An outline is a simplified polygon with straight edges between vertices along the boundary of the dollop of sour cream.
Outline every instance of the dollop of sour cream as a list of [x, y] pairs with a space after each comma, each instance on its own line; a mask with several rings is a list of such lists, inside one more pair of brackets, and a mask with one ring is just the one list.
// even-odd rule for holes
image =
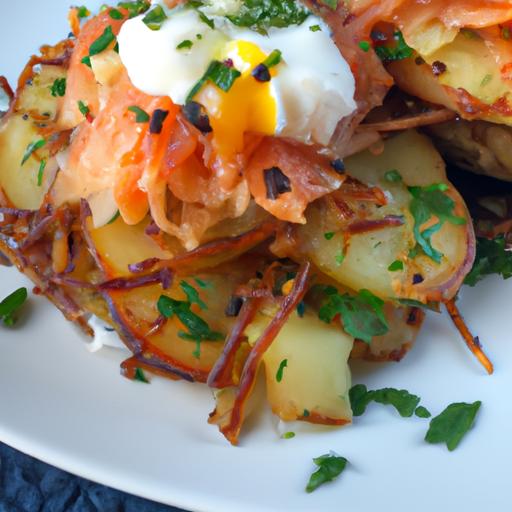
[[[205, 23], [198, 11], [185, 5], [170, 10], [165, 8], [167, 18], [158, 30], [152, 30], [144, 22], [144, 14], [125, 22], [118, 37], [120, 57], [134, 85], [147, 94], [170, 97], [175, 104], [185, 105], [189, 93], [203, 76], [213, 60], [229, 62], [242, 74], [229, 92], [203, 93], [201, 99], [209, 114], [216, 117], [218, 125], [224, 123], [232, 133], [234, 124], [241, 132], [255, 131], [269, 135], [286, 136], [305, 143], [328, 144], [339, 121], [355, 110], [355, 80], [347, 63], [332, 39], [329, 27], [319, 18], [310, 14], [301, 25], [293, 25], [283, 28], [270, 28], [265, 35], [250, 29], [236, 26], [223, 16], [208, 11], [208, 16], [214, 24], [214, 29]], [[268, 83], [261, 83], [252, 76], [253, 69], [275, 50], [281, 51], [281, 61], [271, 69], [272, 77]]]

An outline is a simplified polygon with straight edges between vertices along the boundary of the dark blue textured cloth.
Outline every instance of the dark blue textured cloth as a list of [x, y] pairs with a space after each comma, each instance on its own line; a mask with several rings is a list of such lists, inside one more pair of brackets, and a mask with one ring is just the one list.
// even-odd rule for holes
[[0, 512], [182, 512], [175, 508], [165, 506], [123, 493], [88, 481], [57, 469], [30, 457], [0, 443]]

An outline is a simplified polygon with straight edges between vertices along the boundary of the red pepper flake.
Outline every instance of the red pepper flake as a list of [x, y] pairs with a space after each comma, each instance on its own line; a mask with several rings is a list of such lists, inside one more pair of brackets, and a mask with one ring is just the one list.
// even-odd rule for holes
[[440, 61], [434, 61], [432, 64], [432, 71], [435, 76], [439, 76], [446, 72], [447, 68], [446, 64]]
[[264, 175], [264, 180], [267, 192], [267, 199], [275, 200], [282, 194], [292, 191], [291, 183], [288, 177], [277, 167], [273, 167], [263, 171]]

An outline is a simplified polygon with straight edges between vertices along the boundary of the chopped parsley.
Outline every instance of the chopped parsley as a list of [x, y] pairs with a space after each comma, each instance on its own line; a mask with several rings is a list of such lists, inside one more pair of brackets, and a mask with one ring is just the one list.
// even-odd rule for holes
[[328, 232], [324, 233], [324, 238], [329, 241], [332, 240], [335, 235], [335, 233], [333, 232]]
[[402, 177], [400, 173], [396, 170], [392, 169], [394, 170], [387, 171], [384, 175], [385, 180], [391, 183], [397, 183], [402, 181]]
[[309, 16], [310, 12], [298, 2], [294, 0], [243, 0], [240, 10], [235, 14], [225, 16], [236, 26], [249, 28], [263, 34], [267, 33], [268, 29], [272, 27], [283, 28], [293, 25], [301, 25], [306, 19]]
[[89, 55], [83, 58], [81, 62], [91, 68], [91, 62], [90, 58], [101, 53], [107, 49], [115, 40], [116, 42], [116, 37], [113, 32], [112, 26], [109, 25], [99, 37], [93, 42], [89, 48]]
[[44, 171], [46, 167], [47, 163], [47, 161], [48, 160], [44, 159], [42, 160], [41, 160], [38, 172], [37, 179], [37, 184], [39, 187], [42, 186], [44, 175]]
[[465, 279], [464, 283], [470, 286], [474, 286], [487, 275], [494, 274], [500, 275], [505, 279], [512, 277], [512, 252], [506, 249], [508, 249], [504, 235], [501, 235], [493, 239], [481, 238], [477, 238], [476, 251], [476, 258], [472, 269]]
[[177, 51], [178, 50], [185, 49], [191, 49], [193, 45], [193, 43], [191, 40], [185, 39], [187, 40], [184, 40], [176, 46]]
[[54, 97], [61, 97], [65, 96], [66, 90], [66, 85], [67, 83], [66, 78], [57, 78], [54, 82], [50, 88], [51, 94]]
[[233, 85], [236, 79], [240, 77], [241, 73], [233, 67], [226, 64], [226, 63], [215, 60], [211, 63], [203, 76], [195, 85], [190, 92], [187, 98], [186, 103], [192, 100], [194, 97], [209, 80], [211, 82], [225, 92], [229, 91]]
[[77, 15], [79, 19], [87, 18], [91, 13], [88, 9], [87, 7], [82, 5], [76, 8], [77, 10]]
[[149, 122], [150, 118], [149, 114], [139, 107], [134, 105], [135, 106], [129, 106], [127, 110], [135, 114], [135, 119], [136, 123], [145, 123]]
[[320, 486], [337, 478], [345, 469], [348, 462], [346, 458], [337, 455], [333, 453], [323, 455], [317, 458], [313, 459], [314, 464], [319, 468], [312, 474], [306, 487], [306, 491], [310, 493], [316, 490]]
[[123, 14], [117, 9], [113, 8], [111, 10], [110, 8], [109, 15], [110, 17], [115, 20], [120, 20], [124, 18]]
[[288, 365], [288, 361], [289, 360], [285, 359], [283, 360], [282, 360], [276, 373], [276, 380], [279, 384], [281, 382], [283, 378], [284, 370]]
[[21, 162], [21, 166], [23, 166], [33, 154], [35, 152], [40, 149], [46, 145], [46, 141], [45, 139], [41, 139], [36, 141], [29, 144], [26, 149], [23, 157]]
[[406, 390], [400, 390], [393, 388], [385, 388], [377, 390], [368, 390], [364, 384], [359, 384], [352, 387], [349, 392], [351, 406], [354, 416], [361, 416], [365, 412], [368, 405], [372, 402], [379, 403], [385, 405], [392, 405], [402, 417], [411, 417], [417, 409], [421, 398], [410, 393]]
[[379, 45], [375, 45], [375, 51], [381, 60], [387, 62], [402, 60], [411, 57], [413, 54], [413, 49], [408, 46], [405, 41], [401, 32], [399, 31], [395, 31], [393, 37], [395, 43], [393, 46]]
[[420, 418], [426, 419], [431, 417], [431, 414], [429, 410], [423, 406], [418, 406], [415, 411], [415, 415]]
[[215, 27], [215, 24], [213, 20], [207, 17], [204, 13], [200, 12], [199, 13], [199, 17], [201, 21], [207, 25], [212, 29], [216, 28]]
[[15, 315], [27, 299], [28, 295], [27, 289], [23, 287], [24, 288], [20, 288], [8, 296], [0, 302], [0, 318], [5, 326], [10, 327], [14, 325], [16, 321], [16, 317]]
[[320, 308], [319, 314], [319, 318], [327, 323], [331, 323], [337, 315], [340, 315], [343, 323], [344, 329], [348, 334], [369, 344], [374, 336], [380, 336], [386, 334], [389, 330], [389, 326], [384, 314], [384, 301], [374, 295], [368, 290], [363, 289], [355, 296], [347, 293], [341, 294], [333, 286], [325, 286], [323, 290], [328, 299], [324, 305]]
[[486, 74], [482, 80], [480, 86], [483, 87], [484, 87], [491, 82], [493, 78], [492, 74]]
[[90, 117], [90, 110], [86, 103], [81, 100], [79, 100], [78, 103], [78, 107], [83, 116], [87, 118], [89, 115]]
[[137, 0], [133, 1], [119, 2], [117, 6], [127, 10], [130, 18], [137, 16], [147, 11], [150, 7], [150, 3], [145, 0]]
[[[445, 184], [441, 183], [439, 184], [434, 184], [424, 187], [409, 187], [409, 191], [413, 198], [409, 207], [411, 213], [414, 219], [414, 226], [413, 231], [417, 243], [424, 253], [434, 261], [440, 264], [443, 254], [435, 249], [432, 245], [431, 237], [438, 232], [446, 221], [456, 225], [462, 225], [466, 223], [465, 217], [458, 217], [453, 214], [455, 206], [455, 201], [445, 193], [449, 187]], [[434, 217], [437, 218], [437, 222], [431, 226], [423, 230], [421, 229], [424, 224]]]
[[426, 441], [433, 444], [440, 443], [445, 443], [449, 451], [453, 451], [458, 445], [464, 436], [471, 428], [481, 405], [481, 401], [477, 401], [471, 404], [467, 403], [454, 403], [450, 405], [441, 413], [430, 421], [430, 426], [425, 438]]
[[206, 306], [198, 297], [197, 291], [190, 285], [183, 280], [180, 284], [182, 289], [187, 296], [188, 301], [181, 301], [162, 295], [158, 301], [157, 307], [160, 313], [166, 318], [172, 318], [176, 316], [189, 332], [179, 331], [178, 336], [182, 339], [196, 342], [196, 349], [194, 353], [195, 358], [200, 358], [200, 346], [202, 341], [219, 341], [224, 340], [224, 335], [210, 329], [209, 324], [190, 309], [193, 303], [199, 304], [202, 309], [206, 309]]
[[396, 260], [390, 264], [387, 271], [394, 272], [400, 271], [404, 269], [404, 264], [403, 262], [399, 260]]
[[369, 51], [371, 46], [369, 42], [362, 40], [364, 41], [359, 41], [358, 45], [361, 50], [365, 52], [367, 52]]
[[290, 439], [294, 438], [296, 434], [295, 433], [290, 431], [285, 433], [281, 436], [284, 439]]
[[282, 58], [282, 53], [279, 49], [274, 49], [268, 56], [263, 63], [267, 68], [271, 68], [276, 66], [281, 62]]
[[345, 259], [345, 255], [343, 252], [339, 252], [335, 257], [335, 262], [337, 266], [341, 266]]
[[316, 32], [321, 31], [321, 29], [320, 25], [313, 25], [309, 27], [309, 30], [312, 32]]
[[162, 6], [161, 5], [157, 5], [147, 13], [143, 19], [143, 23], [151, 30], [156, 31], [160, 30], [162, 25], [168, 18]]
[[144, 371], [140, 368], [136, 368], [133, 380], [147, 384], [149, 384], [149, 380], [146, 377]]

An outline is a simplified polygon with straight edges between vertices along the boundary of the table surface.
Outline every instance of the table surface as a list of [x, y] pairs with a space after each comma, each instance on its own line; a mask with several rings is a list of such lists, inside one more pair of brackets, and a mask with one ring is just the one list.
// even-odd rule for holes
[[19, 452], [4, 444], [0, 443], [0, 512], [185, 512], [175, 508], [159, 504], [120, 492], [67, 473]]

